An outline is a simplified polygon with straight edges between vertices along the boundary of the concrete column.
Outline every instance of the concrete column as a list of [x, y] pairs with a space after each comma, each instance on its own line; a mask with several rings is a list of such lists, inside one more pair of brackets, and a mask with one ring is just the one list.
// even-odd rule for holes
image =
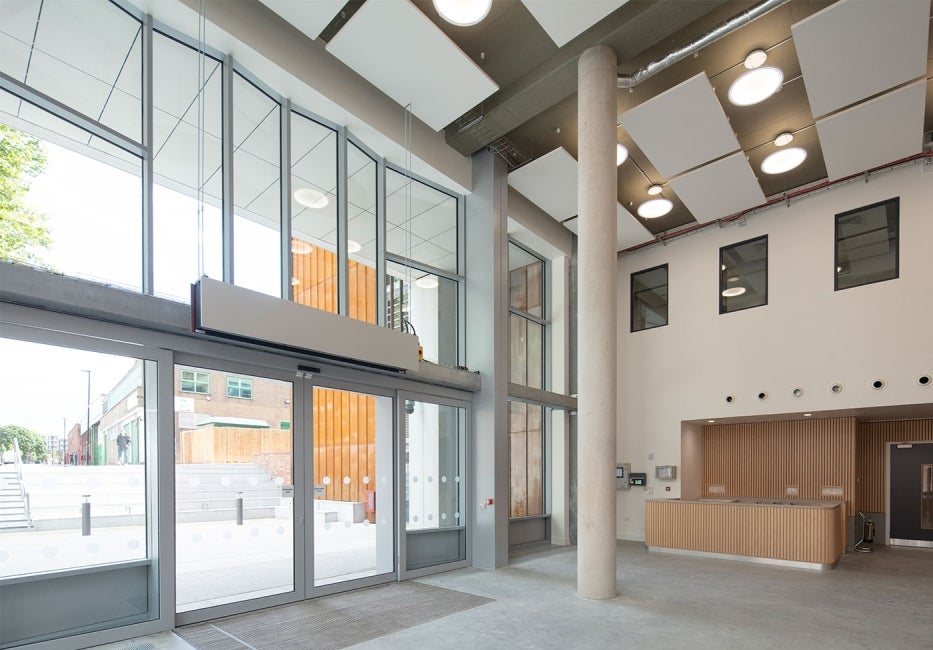
[[579, 217], [578, 308], [578, 594], [588, 599], [610, 599], [616, 595], [616, 499], [615, 476], [616, 452], [616, 271], [616, 234], [617, 172], [615, 163], [617, 106], [616, 99], [617, 58], [613, 49], [597, 45], [582, 54], [578, 68], [578, 211]]

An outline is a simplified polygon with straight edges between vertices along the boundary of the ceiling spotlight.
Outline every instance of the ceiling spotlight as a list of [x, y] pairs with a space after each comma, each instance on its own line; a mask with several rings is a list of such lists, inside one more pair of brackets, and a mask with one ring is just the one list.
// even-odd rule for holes
[[762, 172], [769, 174], [778, 174], [786, 172], [795, 168], [804, 162], [807, 156], [807, 152], [803, 148], [793, 147], [794, 148], [782, 149], [767, 156], [763, 161], [761, 165]]
[[488, 15], [492, 5], [492, 0], [433, 0], [433, 5], [443, 19], [455, 25], [462, 26], [470, 26], [479, 23]]
[[774, 146], [782, 147], [788, 144], [793, 141], [794, 137], [792, 133], [788, 132], [784, 132], [779, 134], [774, 141]]
[[759, 49], [751, 52], [747, 55], [744, 61], [744, 67], [750, 70], [758, 68], [767, 60], [767, 53], [763, 50]]
[[348, 240], [347, 249], [350, 254], [359, 252], [362, 248], [361, 244], [353, 240]]
[[674, 205], [670, 200], [662, 198], [648, 200], [640, 205], [637, 210], [638, 215], [645, 219], [649, 219], [661, 217], [669, 213]]
[[628, 156], [628, 151], [626, 147], [621, 143], [617, 143], [617, 158], [616, 156], [617, 163], [617, 167], [624, 163]]
[[783, 81], [783, 74], [781, 70], [775, 67], [760, 67], [742, 73], [731, 85], [728, 92], [729, 101], [733, 104], [739, 106], [746, 106], [756, 104], [768, 98], [780, 89]]
[[746, 292], [746, 288], [741, 286], [737, 287], [731, 287], [726, 289], [722, 291], [722, 297], [734, 297], [742, 295]]
[[426, 275], [416, 279], [415, 284], [419, 287], [425, 289], [433, 289], [438, 287], [439, 283], [436, 277], [430, 275]]
[[662, 193], [663, 189], [661, 185], [657, 184], [652, 184], [647, 191], [648, 195], [652, 196], [656, 196]]
[[295, 190], [293, 195], [296, 202], [306, 207], [314, 209], [320, 209], [328, 206], [329, 200], [326, 194], [316, 189], [308, 188], [300, 188]]
[[298, 254], [307, 254], [313, 251], [313, 247], [308, 243], [304, 241], [296, 239], [293, 239], [291, 245], [291, 252]]

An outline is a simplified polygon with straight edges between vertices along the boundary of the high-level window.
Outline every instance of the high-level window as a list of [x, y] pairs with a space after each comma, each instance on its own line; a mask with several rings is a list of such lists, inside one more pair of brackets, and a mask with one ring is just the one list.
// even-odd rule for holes
[[635, 332], [647, 329], [668, 325], [668, 264], [658, 266], [631, 274], [631, 331]]
[[768, 273], [768, 242], [767, 235], [720, 248], [720, 315], [753, 307], [767, 305]]
[[510, 382], [540, 389], [545, 388], [545, 340], [546, 334], [545, 305], [545, 264], [543, 260], [512, 241], [509, 245], [510, 346]]
[[897, 278], [899, 273], [899, 197], [835, 215], [835, 289], [840, 290]]

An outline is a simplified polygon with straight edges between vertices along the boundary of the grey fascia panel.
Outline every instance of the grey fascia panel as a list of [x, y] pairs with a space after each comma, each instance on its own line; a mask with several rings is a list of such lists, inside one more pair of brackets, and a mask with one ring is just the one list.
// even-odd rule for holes
[[202, 276], [196, 287], [192, 307], [194, 328], [209, 333], [305, 351], [364, 365], [410, 371], [417, 371], [419, 341], [416, 336], [316, 309]]

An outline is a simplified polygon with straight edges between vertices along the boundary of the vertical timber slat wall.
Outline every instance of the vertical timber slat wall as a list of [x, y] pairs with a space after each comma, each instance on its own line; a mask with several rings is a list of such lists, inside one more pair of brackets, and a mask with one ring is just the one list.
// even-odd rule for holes
[[933, 441], [933, 419], [924, 420], [909, 420], [859, 423], [857, 438], [858, 464], [858, 487], [856, 509], [867, 512], [885, 512], [885, 456], [887, 442], [926, 442]]
[[[846, 500], [848, 516], [855, 515], [856, 422], [854, 418], [830, 418], [808, 420], [704, 426], [703, 431], [703, 497], [744, 497], [774, 499], [821, 499]], [[824, 488], [841, 488], [841, 495], [823, 495]], [[797, 487], [797, 494], [787, 494], [788, 487]], [[722, 492], [710, 486], [723, 486]]]
[[[365, 502], [365, 491], [375, 488], [375, 400], [372, 396], [325, 388], [315, 387], [313, 391], [314, 482], [316, 486], [324, 486], [323, 499], [356, 502]], [[325, 476], [330, 480], [325, 483]]]

